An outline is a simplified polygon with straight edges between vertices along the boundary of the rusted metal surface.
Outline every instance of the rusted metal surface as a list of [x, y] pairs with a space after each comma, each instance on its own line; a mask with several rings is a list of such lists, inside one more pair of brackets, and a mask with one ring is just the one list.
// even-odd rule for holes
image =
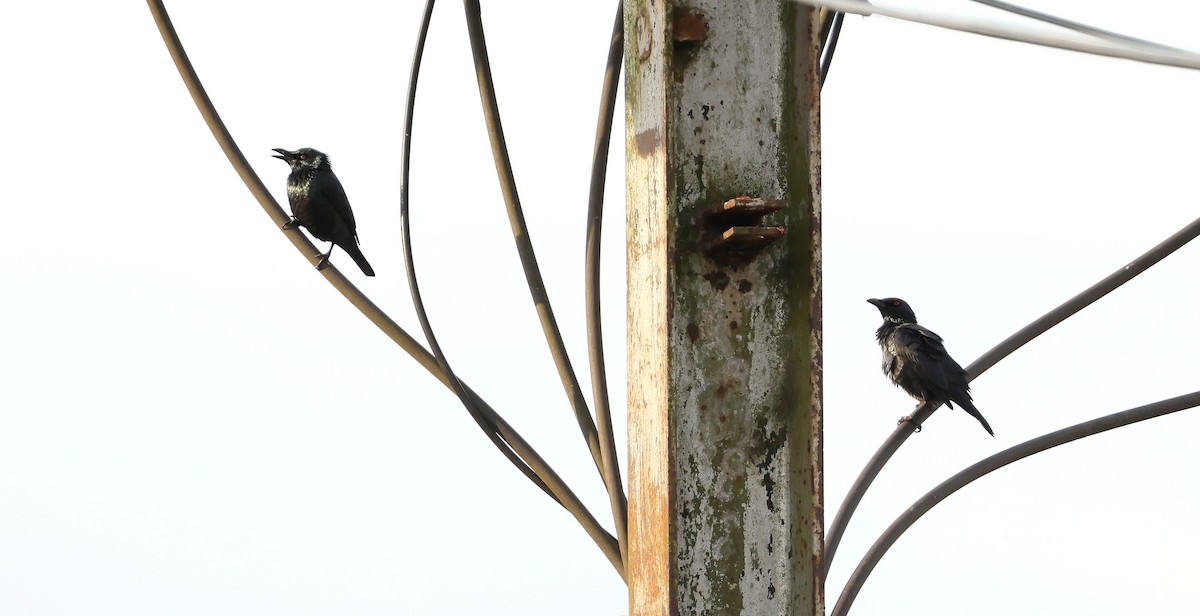
[[782, 227], [748, 227], [744, 226], [731, 228], [724, 231], [713, 245], [709, 248], [710, 252], [717, 252], [738, 253], [750, 255], [754, 254], [766, 247], [770, 243], [782, 237], [786, 230]]
[[[767, 199], [743, 196], [727, 200], [707, 210], [704, 214], [704, 221], [709, 235], [714, 236], [703, 241], [704, 249], [709, 256], [719, 258], [723, 256], [751, 258], [768, 245], [784, 235], [786, 229], [781, 226], [763, 226], [762, 219], [769, 214], [783, 209], [787, 206], [784, 201], [776, 199]], [[731, 265], [738, 264], [734, 260]]]
[[733, 221], [752, 220], [760, 219], [766, 215], [783, 209], [787, 206], [785, 201], [778, 199], [768, 199], [756, 197], [740, 196], [725, 201], [711, 208], [706, 212], [706, 216], [711, 220], [722, 222], [729, 221], [732, 225]]
[[[774, 0], [692, 2], [688, 9], [703, 17], [705, 37], [694, 41], [665, 3], [643, 0], [626, 4], [629, 61], [626, 69], [630, 483], [630, 613], [638, 615], [745, 614], [824, 614], [819, 569], [822, 539], [819, 166], [816, 78], [816, 33], [810, 10]], [[711, 248], [722, 254], [753, 254], [745, 259], [712, 258]]]
[[678, 8], [673, 11], [672, 36], [674, 42], [698, 42], [707, 39], [707, 25], [704, 15], [695, 9], [687, 8]]

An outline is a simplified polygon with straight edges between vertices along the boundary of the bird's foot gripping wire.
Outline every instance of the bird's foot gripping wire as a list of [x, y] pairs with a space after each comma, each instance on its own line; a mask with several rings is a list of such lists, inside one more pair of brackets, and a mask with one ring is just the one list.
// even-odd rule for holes
[[331, 246], [329, 251], [325, 253], [319, 254], [320, 257], [316, 265], [316, 270], [323, 270], [328, 264], [330, 256], [331, 255], [333, 246]]
[[912, 423], [915, 427], [914, 432], [921, 432], [923, 426], [914, 420], [915, 413], [909, 415], [901, 417], [897, 422], [897, 426], [898, 425], [908, 422], [908, 423]]
[[283, 224], [281, 228], [284, 230], [289, 230], [297, 228], [302, 225], [295, 217], [291, 217], [287, 222]]

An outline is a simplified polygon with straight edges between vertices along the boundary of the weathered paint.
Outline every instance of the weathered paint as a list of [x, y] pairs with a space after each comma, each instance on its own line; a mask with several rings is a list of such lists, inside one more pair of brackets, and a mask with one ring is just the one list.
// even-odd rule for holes
[[[818, 578], [821, 541], [819, 166], [814, 33], [810, 11], [779, 0], [730, 3], [705, 0], [686, 6], [703, 14], [707, 30], [705, 41], [671, 44], [669, 2], [627, 2], [627, 128], [630, 471], [630, 610], [633, 615], [704, 614], [823, 614], [823, 598]], [[785, 226], [786, 235], [745, 264], [716, 263], [703, 254], [703, 209], [740, 195], [785, 199], [789, 207], [768, 217], [764, 224]]]
[[[629, 477], [629, 555], [630, 615], [667, 616], [675, 612], [671, 568], [672, 556], [670, 477], [668, 442], [667, 389], [660, 383], [667, 371], [667, 327], [668, 285], [666, 211], [670, 178], [666, 172], [666, 150], [663, 135], [668, 74], [667, 4], [663, 2], [625, 2], [626, 46], [626, 144], [628, 207], [639, 212], [627, 220], [627, 274], [630, 281], [627, 318], [629, 331], [628, 349]], [[632, 97], [640, 101], [635, 109], [627, 106]]]

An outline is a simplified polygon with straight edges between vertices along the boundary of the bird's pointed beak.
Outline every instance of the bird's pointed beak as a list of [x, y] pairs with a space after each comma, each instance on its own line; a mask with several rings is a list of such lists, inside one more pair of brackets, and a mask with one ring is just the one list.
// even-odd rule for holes
[[273, 157], [290, 163], [295, 157], [294, 153], [290, 151], [280, 148], [274, 148], [272, 151], [279, 153]]
[[881, 299], [877, 299], [874, 298], [866, 300], [870, 303], [878, 308], [882, 308], [883, 302]]

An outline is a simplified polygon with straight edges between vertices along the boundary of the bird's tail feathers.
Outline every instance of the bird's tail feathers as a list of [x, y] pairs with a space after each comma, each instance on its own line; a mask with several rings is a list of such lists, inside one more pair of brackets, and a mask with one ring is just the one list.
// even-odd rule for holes
[[375, 276], [374, 270], [356, 244], [350, 244], [352, 245], [343, 246], [343, 248], [352, 258], [366, 276]]
[[994, 431], [984, 417], [978, 410], [971, 401], [958, 400], [960, 407], [979, 421], [987, 432], [994, 437]]

